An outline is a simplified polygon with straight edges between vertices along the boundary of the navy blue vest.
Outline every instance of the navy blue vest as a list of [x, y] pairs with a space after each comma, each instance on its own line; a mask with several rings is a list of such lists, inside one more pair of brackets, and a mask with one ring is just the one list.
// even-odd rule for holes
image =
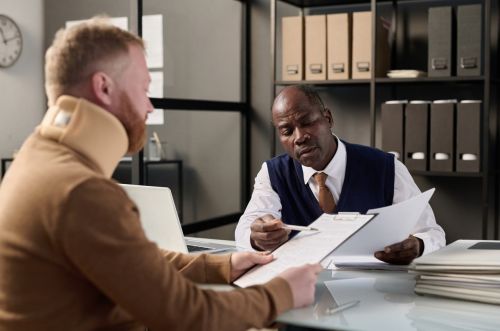
[[[347, 154], [346, 172], [343, 185], [339, 199], [337, 203], [335, 212], [347, 211], [365, 213], [370, 209], [392, 205], [394, 190], [394, 182], [395, 172], [393, 155], [368, 147], [344, 142]], [[272, 188], [279, 195], [282, 206], [282, 219], [286, 224], [309, 225], [323, 213], [315, 197], [308, 185], [304, 183], [301, 163], [284, 154], [266, 161]]]

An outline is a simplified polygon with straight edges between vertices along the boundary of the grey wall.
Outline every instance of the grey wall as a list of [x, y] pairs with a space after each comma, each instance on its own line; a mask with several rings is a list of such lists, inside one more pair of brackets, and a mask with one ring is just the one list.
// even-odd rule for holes
[[45, 34], [45, 50], [50, 45], [57, 30], [65, 27], [65, 22], [71, 20], [77, 20], [86, 19], [96, 15], [105, 14], [112, 17], [124, 16], [128, 17], [133, 9], [130, 5], [130, 0], [88, 0], [84, 1], [74, 0], [44, 0], [45, 8], [45, 24], [44, 28]]
[[24, 140], [33, 130], [40, 121], [44, 113], [46, 104], [44, 96], [43, 81], [43, 24], [44, 20], [43, 9], [43, 0], [0, 0], [0, 12], [12, 18], [20, 27], [23, 39], [23, 50], [19, 60], [10, 68], [0, 68], [0, 100], [1, 104], [0, 119], [0, 156], [4, 158], [11, 157], [14, 151], [18, 149]]

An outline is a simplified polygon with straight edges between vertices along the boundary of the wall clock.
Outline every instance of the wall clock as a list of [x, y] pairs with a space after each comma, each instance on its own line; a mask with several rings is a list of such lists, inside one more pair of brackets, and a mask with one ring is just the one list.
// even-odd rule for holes
[[17, 61], [21, 54], [22, 50], [22, 37], [21, 32], [17, 24], [10, 17], [0, 14], [0, 67], [8, 67], [12, 65]]

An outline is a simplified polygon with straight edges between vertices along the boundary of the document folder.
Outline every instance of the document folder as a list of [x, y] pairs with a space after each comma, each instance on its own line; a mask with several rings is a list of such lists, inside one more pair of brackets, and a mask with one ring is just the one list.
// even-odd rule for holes
[[482, 7], [479, 3], [475, 5], [470, 5], [458, 6], [457, 11], [457, 76], [477, 76], [481, 75], [482, 65], [481, 57], [482, 41]]
[[404, 155], [404, 108], [407, 101], [394, 100], [385, 102], [381, 107], [382, 129], [382, 150], [395, 155], [398, 160], [403, 161]]
[[428, 169], [428, 158], [429, 106], [429, 101], [411, 101], [407, 106], [405, 113], [405, 164], [409, 170], [417, 170], [424, 171]]
[[305, 46], [306, 44], [305, 53], [306, 72], [305, 79], [308, 80], [326, 80], [327, 75], [326, 72], [326, 15], [312, 15], [305, 17]]
[[351, 48], [351, 24], [350, 15], [347, 13], [343, 13], [339, 14], [333, 14], [327, 15], [327, 55], [328, 59], [327, 64], [328, 65], [327, 76], [327, 80], [338, 80], [349, 79], [350, 75], [351, 63], [350, 64], [351, 56], [350, 52]]
[[462, 100], [457, 106], [457, 137], [456, 170], [459, 172], [479, 172], [480, 168], [481, 148], [480, 143], [481, 121], [481, 101], [477, 100]]
[[371, 11], [366, 11], [364, 12], [354, 12], [352, 22], [353, 26], [352, 39], [353, 37], [352, 46], [352, 79], [370, 79], [372, 70], [373, 70], [371, 62], [372, 42]]
[[451, 53], [452, 49], [452, 33], [453, 29], [452, 14], [452, 8], [448, 6], [444, 7], [435, 7], [429, 8], [428, 17], [428, 77], [435, 77], [452, 76], [452, 58]]
[[390, 59], [390, 55], [388, 35], [389, 34], [387, 25], [383, 23], [382, 18], [377, 18], [376, 37], [377, 41], [376, 54], [376, 65], [373, 65], [372, 60], [372, 13], [369, 11], [365, 12], [354, 12], [352, 22], [353, 27], [352, 34], [352, 79], [370, 79], [373, 69], [377, 77], [385, 77], [389, 68]]
[[454, 168], [455, 133], [455, 110], [456, 100], [436, 100], [431, 104], [430, 135], [430, 171], [437, 171], [452, 172]]
[[282, 79], [285, 81], [298, 81], [303, 80], [303, 18], [300, 16], [295, 16], [291, 17], [282, 17]]

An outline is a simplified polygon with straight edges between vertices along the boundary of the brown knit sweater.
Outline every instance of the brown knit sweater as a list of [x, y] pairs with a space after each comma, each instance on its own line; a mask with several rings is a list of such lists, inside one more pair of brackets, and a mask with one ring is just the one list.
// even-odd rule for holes
[[47, 113], [42, 123], [24, 144], [0, 186], [0, 330], [142, 330], [144, 325], [154, 330], [242, 330], [252, 326], [262, 327], [271, 322], [278, 314], [292, 307], [292, 296], [288, 284], [279, 277], [262, 286], [225, 292], [215, 292], [198, 288], [194, 282], [211, 283], [228, 282], [230, 270], [229, 256], [189, 255], [162, 251], [145, 237], [137, 208], [118, 185], [109, 179], [119, 160], [127, 150], [127, 138], [124, 128], [116, 118], [104, 110], [84, 100], [63, 96]]

